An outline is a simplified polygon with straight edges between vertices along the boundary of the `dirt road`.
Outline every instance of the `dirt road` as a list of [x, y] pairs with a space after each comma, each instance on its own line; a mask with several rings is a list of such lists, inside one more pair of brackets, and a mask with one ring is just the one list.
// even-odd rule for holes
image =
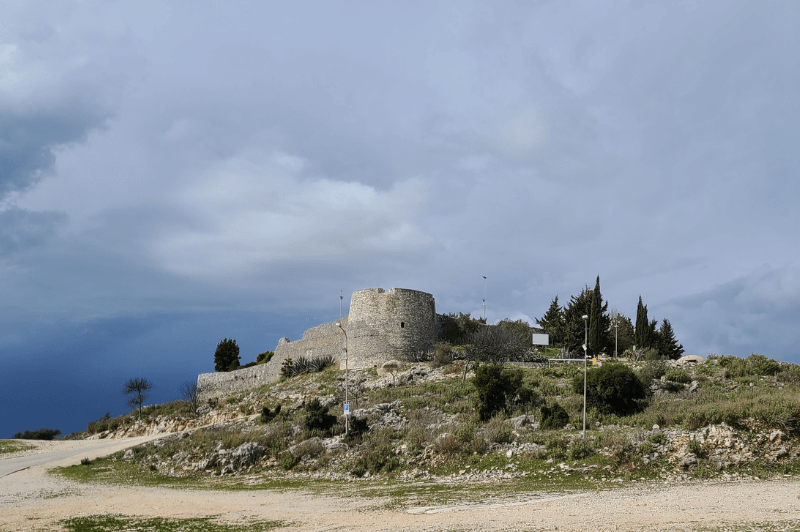
[[[59, 530], [58, 521], [73, 516], [111, 513], [147, 517], [191, 517], [218, 516], [226, 521], [237, 522], [250, 518], [280, 520], [290, 524], [286, 530], [313, 531], [541, 530], [577, 531], [602, 530], [693, 530], [710, 527], [733, 527], [745, 523], [775, 523], [797, 531], [800, 527], [800, 482], [793, 480], [747, 482], [672, 484], [645, 484], [611, 491], [561, 495], [520, 494], [516, 499], [497, 504], [480, 504], [386, 510], [382, 500], [324, 497], [304, 493], [267, 491], [237, 492], [76, 484], [47, 474], [47, 468], [78, 463], [85, 456], [91, 458], [137, 444], [150, 437], [108, 442], [49, 442], [38, 449], [0, 459], [0, 531]], [[25, 463], [27, 468], [17, 471]]]

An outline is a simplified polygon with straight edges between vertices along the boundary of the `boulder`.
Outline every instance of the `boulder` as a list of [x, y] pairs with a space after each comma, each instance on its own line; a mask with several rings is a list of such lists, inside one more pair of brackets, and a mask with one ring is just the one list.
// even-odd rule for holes
[[238, 469], [256, 462], [264, 453], [264, 447], [255, 442], [247, 442], [242, 444], [230, 452], [229, 457], [233, 466]]

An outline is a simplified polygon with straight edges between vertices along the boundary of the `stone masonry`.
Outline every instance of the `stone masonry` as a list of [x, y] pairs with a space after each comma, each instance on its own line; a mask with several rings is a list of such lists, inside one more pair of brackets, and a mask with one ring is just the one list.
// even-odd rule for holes
[[393, 288], [387, 292], [379, 287], [355, 292], [351, 296], [350, 313], [341, 320], [341, 328], [334, 322], [320, 325], [306, 331], [300, 340], [291, 341], [287, 338], [281, 338], [269, 363], [231, 372], [210, 373], [198, 375], [198, 384], [201, 388], [200, 398], [204, 401], [209, 398], [256, 387], [278, 380], [283, 362], [288, 358], [331, 356], [344, 368], [345, 331], [347, 335], [348, 364], [350, 369], [363, 369], [378, 366], [389, 360], [403, 360], [413, 353], [430, 349], [436, 341], [436, 323], [435, 300], [431, 294], [414, 290]]

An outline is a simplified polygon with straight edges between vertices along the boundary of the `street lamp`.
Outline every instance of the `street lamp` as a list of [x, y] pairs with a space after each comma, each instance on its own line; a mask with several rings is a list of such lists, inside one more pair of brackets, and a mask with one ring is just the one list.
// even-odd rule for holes
[[618, 349], [617, 351], [618, 344], [618, 317], [615, 321], [614, 325], [615, 329], [615, 359], [618, 358]]
[[345, 429], [345, 435], [347, 435], [349, 430], [349, 400], [348, 389], [349, 385], [348, 374], [348, 349], [347, 351], [348, 340], [346, 332], [342, 327], [341, 322], [337, 322], [336, 324], [345, 335], [345, 346], [344, 350], [346, 371], [345, 376]]
[[484, 313], [483, 311], [484, 317], [484, 323], [486, 320], [486, 281], [487, 277], [483, 275], [484, 283], [484, 290], [483, 307]]
[[588, 315], [583, 315], [582, 317], [585, 323], [585, 341], [583, 345], [584, 355], [584, 387], [583, 410], [583, 427], [582, 438], [585, 439], [586, 435], [586, 406], [587, 384], [587, 369], [588, 347]]

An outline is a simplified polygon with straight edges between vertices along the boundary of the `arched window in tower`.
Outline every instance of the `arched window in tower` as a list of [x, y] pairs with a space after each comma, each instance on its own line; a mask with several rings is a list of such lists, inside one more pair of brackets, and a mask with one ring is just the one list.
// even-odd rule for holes
[[402, 327], [400, 328], [404, 328], [404, 322], [401, 322], [400, 326]]

